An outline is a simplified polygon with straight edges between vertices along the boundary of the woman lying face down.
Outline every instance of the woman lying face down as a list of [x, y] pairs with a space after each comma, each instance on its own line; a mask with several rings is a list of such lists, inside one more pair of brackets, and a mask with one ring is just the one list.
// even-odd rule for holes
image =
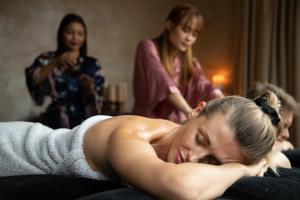
[[241, 147], [235, 139], [233, 130], [232, 129], [227, 122], [226, 117], [221, 114], [217, 114], [209, 118], [201, 116], [187, 124], [177, 129], [177, 133], [173, 134], [172, 137], [168, 138], [169, 141], [161, 142], [153, 145], [159, 157], [168, 162], [172, 162], [178, 164], [188, 162], [214, 164], [218, 164], [232, 162], [244, 162], [246, 159], [241, 150]]
[[219, 196], [238, 179], [244, 176], [253, 176], [262, 175], [267, 166], [269, 159], [269, 155], [281, 126], [281, 122], [276, 110], [280, 107], [277, 97], [272, 93], [268, 93], [254, 101], [242, 97], [230, 96], [213, 100], [207, 103], [201, 103], [193, 112], [190, 120], [183, 124], [177, 124], [170, 121], [159, 119], [152, 119], [136, 116], [120, 116], [112, 118], [107, 116], [95, 116], [88, 119], [78, 126], [72, 129], [52, 129], [39, 123], [21, 122], [14, 122], [0, 123], [0, 176], [31, 174], [59, 174], [81, 176], [89, 178], [121, 180], [160, 199], [212, 199]]
[[278, 132], [282, 127], [277, 111], [280, 105], [276, 96], [272, 93], [267, 93], [256, 102], [242, 97], [233, 96], [212, 100], [206, 106], [203, 102], [194, 111], [194, 118], [181, 125], [169, 121], [133, 116], [119, 116], [97, 123], [87, 131], [84, 141], [84, 153], [89, 165], [94, 170], [99, 171], [111, 177], [117, 177], [131, 185], [147, 192], [161, 199], [211, 199], [219, 196], [240, 177], [261, 175], [266, 168], [270, 153]]

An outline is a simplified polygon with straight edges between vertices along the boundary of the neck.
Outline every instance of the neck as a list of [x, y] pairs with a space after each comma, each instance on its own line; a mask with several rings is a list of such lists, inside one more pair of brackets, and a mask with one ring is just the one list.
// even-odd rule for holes
[[170, 44], [171, 45], [168, 52], [169, 52], [169, 56], [172, 61], [174, 61], [174, 60], [180, 53], [180, 51], [176, 49]]

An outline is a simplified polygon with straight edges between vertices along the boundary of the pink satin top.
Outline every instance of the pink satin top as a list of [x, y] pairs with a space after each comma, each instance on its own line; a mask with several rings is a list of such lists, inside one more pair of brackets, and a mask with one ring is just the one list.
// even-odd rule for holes
[[186, 86], [180, 85], [180, 75], [182, 68], [181, 60], [177, 57], [174, 61], [173, 68], [173, 77], [170, 77], [160, 59], [158, 50], [155, 44], [152, 40], [147, 39], [140, 42], [137, 47], [135, 62], [133, 86], [134, 97], [135, 99], [133, 110], [133, 114], [153, 118], [158, 118], [167, 119], [178, 122], [186, 120], [186, 115], [170, 104], [166, 97], [172, 93], [181, 93], [192, 108], [196, 107], [199, 101], [207, 101], [214, 98], [222, 92], [219, 89], [213, 88], [211, 83], [204, 75], [201, 66], [198, 61], [194, 58], [193, 61], [195, 68], [195, 75], [190, 80]]

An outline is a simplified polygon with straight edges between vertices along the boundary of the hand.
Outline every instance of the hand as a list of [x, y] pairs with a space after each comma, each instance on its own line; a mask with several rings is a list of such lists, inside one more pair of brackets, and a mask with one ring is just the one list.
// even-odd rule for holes
[[77, 63], [77, 59], [79, 55], [79, 53], [77, 52], [67, 52], [62, 54], [56, 58], [56, 62], [58, 67], [64, 70], [68, 70]]
[[274, 151], [274, 153], [273, 151], [271, 155], [272, 161], [272, 162], [276, 167], [291, 168], [291, 164], [289, 160], [284, 154], [279, 151]]
[[222, 91], [218, 89], [217, 89], [213, 91], [212, 97], [213, 99], [217, 98], [221, 98], [225, 96], [224, 95]]
[[290, 150], [294, 149], [294, 147], [289, 141], [285, 140], [276, 140], [275, 145], [274, 143], [273, 151], [281, 151]]
[[88, 96], [92, 96], [93, 94], [93, 85], [94, 87], [93, 79], [88, 75], [84, 74], [79, 77], [80, 83], [83, 89], [83, 92]]
[[268, 167], [267, 161], [264, 159], [263, 159], [257, 163], [249, 165], [245, 165], [246, 169], [246, 176], [263, 176], [266, 171], [267, 171]]

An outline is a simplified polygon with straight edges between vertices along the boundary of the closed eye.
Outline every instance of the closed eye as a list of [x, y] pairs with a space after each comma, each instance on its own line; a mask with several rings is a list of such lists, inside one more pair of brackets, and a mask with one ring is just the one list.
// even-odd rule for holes
[[200, 146], [202, 145], [202, 143], [198, 132], [195, 137], [195, 143]]

